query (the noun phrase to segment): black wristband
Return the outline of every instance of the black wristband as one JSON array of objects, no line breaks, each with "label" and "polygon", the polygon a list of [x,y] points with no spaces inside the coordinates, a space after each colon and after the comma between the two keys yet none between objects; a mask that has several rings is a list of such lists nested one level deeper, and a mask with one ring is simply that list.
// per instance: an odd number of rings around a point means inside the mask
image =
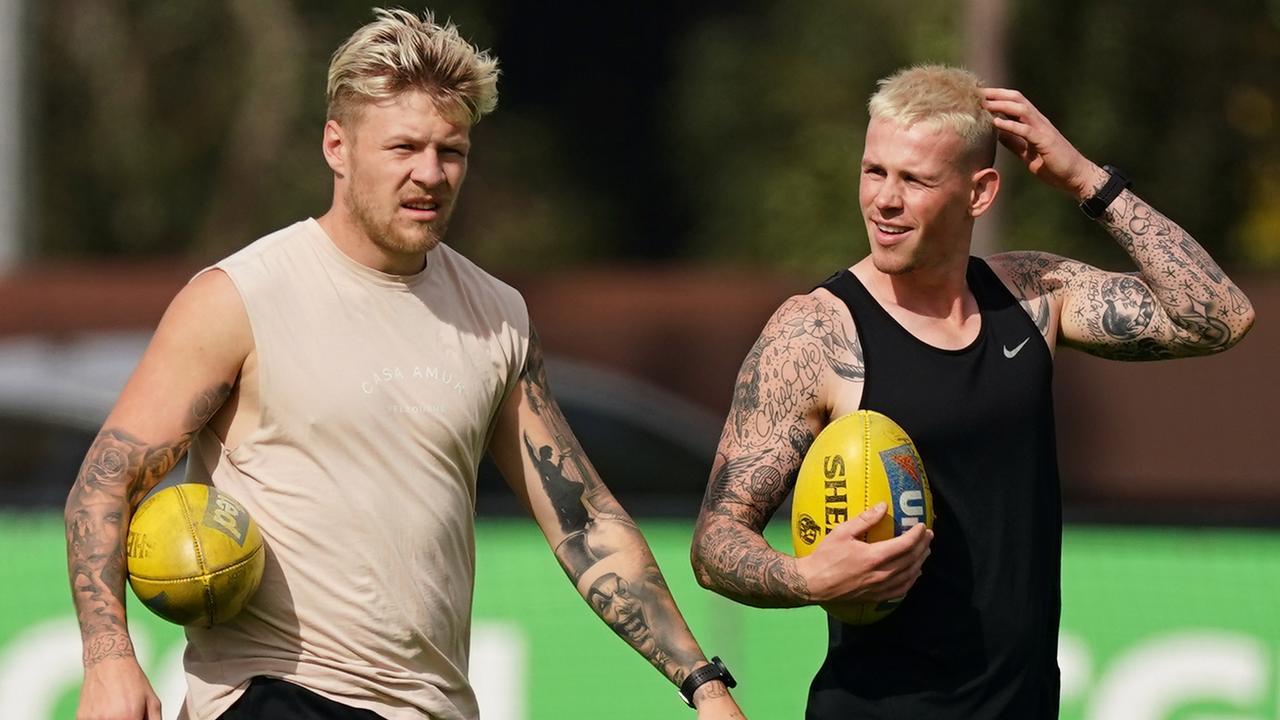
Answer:
[{"label": "black wristband", "polygon": [[697,669],[690,673],[681,684],[678,691],[679,696],[690,708],[694,708],[693,695],[699,687],[709,681],[720,680],[729,688],[734,688],[738,684],[720,658],[716,656],[711,658],[710,664]]},{"label": "black wristband", "polygon": [[1079,207],[1087,216],[1093,219],[1098,219],[1123,190],[1133,187],[1131,181],[1116,167],[1112,165],[1104,165],[1103,170],[1109,174],[1108,179],[1098,191],[1091,197],[1082,202]]}]

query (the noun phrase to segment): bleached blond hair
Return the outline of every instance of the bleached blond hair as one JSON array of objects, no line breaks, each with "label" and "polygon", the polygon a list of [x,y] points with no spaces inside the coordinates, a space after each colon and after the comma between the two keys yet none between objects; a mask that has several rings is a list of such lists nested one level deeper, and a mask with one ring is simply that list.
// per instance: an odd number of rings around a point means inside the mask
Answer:
[{"label": "bleached blond hair", "polygon": [[960,68],[936,64],[927,64],[906,68],[878,81],[878,88],[867,103],[870,117],[890,120],[908,127],[918,123],[955,132],[964,142],[967,150],[986,167],[993,165],[996,151],[996,134],[991,113],[982,106],[981,81],[974,73]]},{"label": "bleached blond hair", "polygon": [[473,125],[497,106],[498,60],[463,39],[453,23],[437,24],[432,13],[426,10],[421,17],[405,10],[376,8],[374,21],[360,28],[335,51],[331,59],[327,81],[328,118],[343,123],[356,117],[362,105],[392,98],[408,90],[422,90],[428,94],[439,112],[452,120],[465,121]]}]

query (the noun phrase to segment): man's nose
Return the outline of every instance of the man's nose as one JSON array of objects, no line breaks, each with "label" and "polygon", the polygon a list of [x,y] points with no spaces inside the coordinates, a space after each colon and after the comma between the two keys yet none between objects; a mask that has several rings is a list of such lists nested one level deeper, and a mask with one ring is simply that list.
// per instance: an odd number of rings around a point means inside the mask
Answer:
[{"label": "man's nose", "polygon": [[438,152],[433,149],[428,149],[421,153],[412,170],[411,178],[414,182],[426,187],[433,187],[444,184],[446,177]]},{"label": "man's nose", "polygon": [[887,178],[879,187],[875,197],[875,204],[878,209],[885,210],[891,210],[901,208],[902,204],[901,184],[891,178]]}]

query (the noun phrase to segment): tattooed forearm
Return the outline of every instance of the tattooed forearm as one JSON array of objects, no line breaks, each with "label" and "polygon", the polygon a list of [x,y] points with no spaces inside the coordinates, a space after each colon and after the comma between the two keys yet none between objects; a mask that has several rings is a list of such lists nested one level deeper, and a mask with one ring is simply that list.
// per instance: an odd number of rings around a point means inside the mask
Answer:
[{"label": "tattooed forearm", "polygon": [[540,479],[541,488],[554,511],[561,535],[554,552],[564,571],[593,609],[615,632],[676,685],[704,658],[679,612],[641,531],[613,496],[587,458],[550,391],[541,345],[533,330],[521,384],[529,408],[541,421],[549,440],[537,441],[525,431],[520,438],[529,464]]},{"label": "tattooed forearm", "polygon": [[701,585],[745,604],[762,607],[794,607],[812,602],[811,592],[793,557],[772,549],[761,535],[764,527],[794,485],[800,465],[814,439],[814,433],[826,412],[822,398],[833,385],[860,384],[865,378],[865,364],[857,336],[830,301],[820,296],[811,295],[789,299],[771,318],[743,365],[697,524],[690,560]]},{"label": "tattooed forearm", "polygon": [[157,482],[172,463],[164,460],[175,459],[186,448],[187,437],[166,446],[147,447],[131,435],[115,429],[106,429],[101,432],[89,450],[66,506],[68,564],[74,599],[85,639],[84,659],[86,666],[104,658],[133,654],[124,625],[124,589],[125,567],[123,540],[127,535],[128,511],[146,491]]},{"label": "tattooed forearm", "polygon": [[[703,656],[678,611],[642,533],[614,499],[589,463],[552,463],[550,446],[542,446],[536,454],[526,435],[526,449],[539,472],[565,535],[554,550],[565,572],[604,622],[674,683],[679,684]],[[549,416],[564,420],[553,404]],[[588,498],[583,496],[583,487],[594,488]],[[574,439],[575,457],[583,457]]]},{"label": "tattooed forearm", "polygon": [[677,611],[665,582],[639,529],[616,501],[583,454],[554,401],[543,406],[543,418],[559,442],[569,446],[568,451],[534,443],[526,432],[522,439],[528,459],[540,477],[542,487],[556,515],[563,538],[555,545],[555,554],[566,574],[608,626],[677,685],[702,655]]},{"label": "tattooed forearm", "polygon": [[682,682],[695,665],[704,659],[690,631],[679,614],[669,590],[652,557],[646,553],[639,555],[627,555],[608,562],[583,590],[584,597],[605,623],[674,684]]},{"label": "tattooed forearm", "polygon": [[125,565],[124,543],[131,511],[179,460],[187,448],[193,433],[207,421],[229,394],[230,386],[224,384],[203,393],[193,402],[187,431],[173,441],[148,444],[119,428],[105,428],[97,437],[88,452],[67,500],[65,511],[68,566],[74,601],[84,640],[84,662],[87,667],[107,658],[132,656],[133,650],[125,625],[124,599]]},{"label": "tattooed forearm", "polygon": [[[1165,351],[1146,356],[1142,351],[1154,347],[1151,342],[1138,342],[1132,347],[1118,348],[1109,355],[1145,360],[1164,355],[1197,355],[1223,351],[1237,342],[1252,326],[1254,312],[1247,298],[1196,241],[1181,228],[1130,192],[1125,190],[1102,217],[1101,222],[1138,265],[1138,277],[1103,282],[1089,301],[1105,305],[1100,338],[1104,345],[1162,338]],[[1157,305],[1164,317],[1153,319]]]},{"label": "tattooed forearm", "polygon": [[[1102,357],[1123,360],[1152,360],[1217,353],[1232,346],[1250,330],[1255,314],[1247,297],[1192,238],[1175,224],[1125,190],[1100,220],[1139,267],[1138,273],[1119,273],[1104,271],[1080,262],[1045,253],[1011,252],[991,257],[992,263],[1042,332],[1052,333],[1055,318],[1062,342]],[[1051,310],[1055,304],[1061,306],[1058,314]]]},{"label": "tattooed forearm", "polygon": [[692,556],[693,565],[700,584],[742,603],[760,607],[790,607],[806,604],[810,598],[807,583],[797,571],[794,558],[771,549],[760,533],[794,484],[799,461],[812,443],[814,435],[806,429],[793,428],[794,445],[777,450],[745,454],[729,459],[719,454],[706,494],[696,530]]},{"label": "tattooed forearm", "polygon": [[807,582],[797,569],[795,558],[775,550],[757,533],[751,532],[739,523],[722,517],[711,517],[700,523],[696,532],[693,552],[695,573],[700,584],[738,602],[756,607],[796,607],[813,602]]},{"label": "tattooed forearm", "polygon": [[[543,420],[551,435],[551,444],[533,450],[528,437],[524,440],[526,448],[545,485],[551,468],[568,482],[580,485],[578,492],[593,511],[630,520],[599,477],[569,426],[551,392],[540,341],[535,329],[531,328],[530,338],[525,367],[521,376],[521,385],[529,406],[533,413]],[[549,459],[553,455],[558,459],[549,466],[542,459]]]},{"label": "tattooed forearm", "polygon": [[568,450],[555,450],[549,445],[536,446],[526,433],[523,440],[530,461],[537,470],[565,537],[555,546],[555,554],[565,572],[598,614],[617,634],[677,685],[703,656],[675,607],[674,601],[640,530],[613,497],[585,457],[554,402],[544,405],[544,420]]}]

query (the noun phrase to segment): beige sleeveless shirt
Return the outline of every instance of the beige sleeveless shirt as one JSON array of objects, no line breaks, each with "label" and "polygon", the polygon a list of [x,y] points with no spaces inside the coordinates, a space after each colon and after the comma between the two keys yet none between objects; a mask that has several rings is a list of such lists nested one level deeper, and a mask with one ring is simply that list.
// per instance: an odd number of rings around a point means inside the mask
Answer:
[{"label": "beige sleeveless shirt", "polygon": [[231,705],[254,675],[282,678],[348,705],[372,710],[391,720],[472,720],[479,715],[467,675],[474,568],[474,510],[476,474],[502,401],[514,390],[528,349],[529,321],[522,297],[443,244],[429,252],[425,271],[407,278],[380,273],[345,257],[313,219],[268,235],[216,265],[232,279],[247,309],[258,359],[261,425],[229,452],[208,427],[199,433],[191,448],[187,480],[212,483],[237,498],[260,526],[268,553],[262,586],[239,617],[211,629],[188,628],[186,716],[198,720],[214,719]]}]

